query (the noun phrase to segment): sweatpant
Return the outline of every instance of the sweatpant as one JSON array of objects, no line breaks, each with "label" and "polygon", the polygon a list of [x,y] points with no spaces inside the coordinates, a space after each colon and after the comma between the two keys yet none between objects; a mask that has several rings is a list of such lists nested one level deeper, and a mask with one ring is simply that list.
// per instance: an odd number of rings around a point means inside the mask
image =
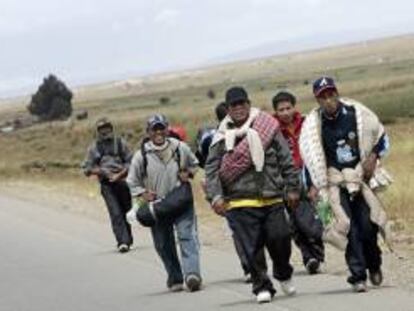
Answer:
[{"label": "sweatpant", "polygon": [[366,281],[367,277],[367,270],[371,272],[377,272],[380,268],[382,263],[381,254],[377,239],[378,235],[378,226],[370,220],[370,209],[362,195],[360,194],[352,198],[345,189],[341,189],[341,204],[350,219],[350,229],[348,235],[348,243],[346,248],[345,257],[347,265],[351,274],[348,280],[349,283],[354,284],[361,281]]},{"label": "sweatpant", "polygon": [[[151,231],[155,248],[165,267],[167,274],[167,288],[175,284],[182,284],[186,277],[191,274],[195,274],[201,277],[200,270],[200,266],[199,251],[200,247],[198,237],[196,217],[193,206],[171,223],[158,223],[150,229]],[[178,257],[174,229],[177,234],[177,240],[181,253],[181,264]]]},{"label": "sweatpant", "polygon": [[126,213],[130,210],[131,206],[131,197],[129,189],[125,181],[120,181],[112,183],[104,181],[105,182],[101,182],[101,193],[106,203],[110,218],[111,222],[112,229],[118,246],[122,244],[132,245],[133,239],[130,225],[129,224],[126,219]]},{"label": "sweatpant", "polygon": [[[324,245],[322,239],[323,226],[316,214],[316,211],[313,205],[306,199],[302,199],[300,202],[298,207],[294,210],[288,209],[289,214],[291,218],[294,242],[300,250],[302,255],[303,264],[306,265],[310,259],[315,259],[320,262],[324,262],[325,256]],[[307,228],[303,228],[306,224]]]},{"label": "sweatpant", "polygon": [[291,235],[289,221],[283,204],[279,204],[258,208],[238,208],[232,209],[226,212],[226,217],[230,224],[238,241],[239,241],[246,257],[248,266],[252,276],[252,293],[257,294],[261,291],[266,290],[270,291],[272,295],[276,292],[271,281],[265,272],[258,267],[256,259],[259,251],[266,247],[273,262],[274,269],[273,273],[275,278],[280,281],[285,281],[291,278],[293,272],[293,268],[290,264],[291,248]]},{"label": "sweatpant", "polygon": [[[243,249],[242,244],[237,238],[237,236],[233,233],[232,237],[234,245],[237,255],[239,258],[242,269],[245,275],[247,275],[251,273],[250,271],[248,262],[246,254],[245,254]],[[263,248],[258,251],[258,252],[256,256],[256,265],[259,269],[259,270],[264,272],[267,273],[267,265],[265,253],[265,249]]]}]

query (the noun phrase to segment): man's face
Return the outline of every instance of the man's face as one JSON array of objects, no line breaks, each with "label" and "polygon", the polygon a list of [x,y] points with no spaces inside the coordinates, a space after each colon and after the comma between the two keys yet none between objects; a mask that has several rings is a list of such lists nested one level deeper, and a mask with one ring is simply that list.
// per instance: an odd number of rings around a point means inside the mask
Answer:
[{"label": "man's face", "polygon": [[168,135],[168,129],[165,125],[161,124],[157,124],[152,127],[153,128],[148,129],[148,132],[150,140],[156,145],[159,146],[164,144]]},{"label": "man's face", "polygon": [[112,126],[108,125],[104,125],[104,126],[98,128],[99,137],[104,140],[108,140],[112,138],[113,138],[113,130]]},{"label": "man's face", "polygon": [[322,109],[326,114],[331,116],[335,115],[336,112],[338,108],[338,99],[339,95],[335,89],[327,89],[319,94],[316,98],[319,104]]},{"label": "man's face", "polygon": [[276,115],[281,122],[285,124],[289,124],[293,121],[294,115],[296,111],[294,106],[291,102],[287,101],[282,101],[278,103],[275,111]]},{"label": "man's face", "polygon": [[228,113],[231,118],[236,125],[241,125],[248,119],[250,110],[250,104],[246,101],[239,101],[229,105],[228,109]]}]

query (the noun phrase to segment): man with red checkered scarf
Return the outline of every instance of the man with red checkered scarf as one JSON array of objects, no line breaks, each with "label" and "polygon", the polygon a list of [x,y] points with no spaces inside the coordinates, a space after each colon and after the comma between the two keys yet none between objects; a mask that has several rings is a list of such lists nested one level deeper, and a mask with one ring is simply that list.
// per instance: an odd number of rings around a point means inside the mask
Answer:
[{"label": "man with red checkered scarf", "polygon": [[252,276],[253,284],[253,291],[259,303],[270,301],[276,292],[268,276],[257,268],[255,259],[258,251],[266,246],[274,265],[274,276],[281,284],[281,288],[289,296],[296,292],[292,279],[293,268],[290,264],[291,248],[291,233],[285,210],[284,196],[291,208],[295,208],[298,203],[300,187],[299,170],[294,166],[289,148],[280,130],[278,121],[270,115],[255,108],[251,107],[247,92],[242,87],[232,87],[226,93],[226,102],[228,106],[228,115],[221,123],[213,140],[205,166],[207,185],[207,197],[216,213],[226,217],[234,233],[240,241],[245,252]]}]

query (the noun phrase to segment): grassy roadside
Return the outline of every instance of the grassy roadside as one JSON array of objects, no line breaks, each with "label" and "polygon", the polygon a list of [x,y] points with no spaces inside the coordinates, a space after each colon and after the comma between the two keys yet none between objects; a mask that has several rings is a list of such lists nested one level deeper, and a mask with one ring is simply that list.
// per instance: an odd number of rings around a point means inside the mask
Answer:
[{"label": "grassy roadside", "polygon": [[[315,105],[311,90],[311,81],[321,74],[331,75],[337,78],[340,94],[362,101],[375,111],[386,125],[391,136],[392,148],[390,155],[386,160],[386,165],[394,176],[395,184],[382,196],[398,229],[414,232],[414,193],[411,189],[414,181],[411,171],[414,167],[414,144],[412,138],[414,128],[414,35],[384,41],[289,55],[219,66],[213,68],[149,78],[145,80],[130,81],[106,87],[91,87],[78,92],[74,104],[75,109],[88,109],[91,119],[84,121],[47,123],[7,134],[0,134],[0,182],[14,182],[23,181],[47,186],[50,191],[67,191],[87,197],[99,196],[96,184],[81,175],[79,167],[89,143],[93,137],[93,125],[96,119],[105,115],[114,120],[118,133],[126,138],[135,150],[143,134],[144,119],[151,113],[160,112],[166,114],[172,123],[184,125],[191,139],[195,136],[198,127],[214,123],[213,108],[222,98],[225,90],[230,85],[242,85],[246,87],[255,106],[270,110],[272,97],[277,90],[289,87],[299,98],[299,110],[306,112]],[[8,109],[0,109],[0,121],[25,113],[23,104],[15,107],[8,105]],[[208,221],[215,219],[207,210],[200,190],[196,181],[196,196],[202,217]],[[208,90],[213,90],[216,98],[207,98]],[[167,102],[160,101],[162,97],[169,98]]]},{"label": "grassy roadside", "polygon": [[[10,142],[4,145],[4,138],[0,138],[5,151],[1,156],[0,172],[2,176],[2,182],[17,185],[24,180],[25,185],[32,184],[52,193],[64,192],[73,196],[80,196],[101,205],[98,185],[96,180],[85,178],[77,167],[83,155],[83,148],[79,150],[79,155],[75,152],[66,155],[55,162],[35,162],[45,156],[44,149],[38,147],[37,153],[32,153],[32,161],[29,166],[25,160],[25,154],[20,154],[15,145]],[[390,217],[396,224],[395,228],[400,231],[414,232],[414,209],[413,205],[414,199],[414,193],[410,185],[414,185],[414,177],[411,173],[414,168],[414,143],[412,139],[414,132],[414,121],[401,121],[394,124],[388,125],[387,130],[391,136],[392,149],[385,161],[386,166],[395,178],[395,182],[388,191],[381,195],[387,208]],[[199,214],[202,222],[207,223],[216,221],[216,217],[209,211],[200,186],[201,172],[194,183],[195,195]],[[62,147],[58,139],[52,148],[47,149],[49,157],[53,154],[57,155],[62,153]],[[4,156],[8,154],[14,154],[12,165],[7,165],[8,161],[4,161]],[[35,145],[39,144],[35,138],[29,142]],[[21,168],[16,164],[21,160]]]}]

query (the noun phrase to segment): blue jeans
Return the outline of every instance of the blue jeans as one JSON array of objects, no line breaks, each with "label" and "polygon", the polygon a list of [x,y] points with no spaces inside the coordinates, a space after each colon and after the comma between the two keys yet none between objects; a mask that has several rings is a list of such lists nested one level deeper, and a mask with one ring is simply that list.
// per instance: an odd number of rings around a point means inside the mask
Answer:
[{"label": "blue jeans", "polygon": [[[175,284],[182,284],[184,280],[189,274],[195,274],[200,276],[199,249],[200,247],[198,237],[196,217],[193,206],[186,211],[186,212],[171,223],[158,223],[153,227],[151,229],[154,245],[158,254],[162,260],[168,276],[167,282],[167,286],[170,287]],[[182,263],[182,268],[178,258],[175,240],[174,227],[177,235],[177,241],[180,247]]]}]

